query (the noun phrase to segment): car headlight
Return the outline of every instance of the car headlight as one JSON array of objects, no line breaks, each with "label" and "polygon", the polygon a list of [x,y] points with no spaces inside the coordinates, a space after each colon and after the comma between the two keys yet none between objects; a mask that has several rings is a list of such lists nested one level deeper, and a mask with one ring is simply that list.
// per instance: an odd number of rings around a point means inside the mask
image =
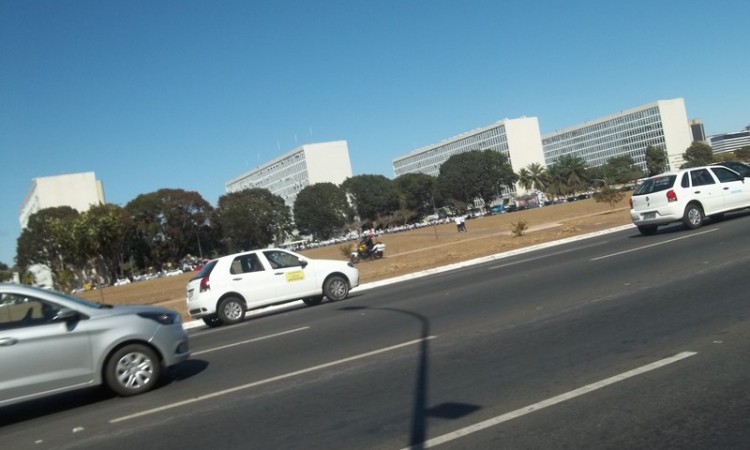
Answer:
[{"label": "car headlight", "polygon": [[153,320],[163,325],[167,325],[178,324],[181,322],[181,318],[179,314],[175,313],[165,312],[141,312],[137,315],[144,318]]}]

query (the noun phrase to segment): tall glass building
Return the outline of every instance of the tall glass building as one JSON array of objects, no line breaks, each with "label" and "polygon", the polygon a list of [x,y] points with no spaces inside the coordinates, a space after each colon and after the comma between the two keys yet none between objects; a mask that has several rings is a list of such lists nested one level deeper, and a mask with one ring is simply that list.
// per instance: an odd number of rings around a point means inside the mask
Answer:
[{"label": "tall glass building", "polygon": [[434,176],[438,176],[440,166],[452,156],[458,154],[474,150],[494,150],[506,155],[515,173],[532,163],[544,164],[544,158],[538,121],[537,117],[523,117],[515,119],[504,119],[488,126],[470,131],[445,139],[439,143],[426,146],[412,151],[406,155],[393,160],[393,166],[396,177],[409,173],[423,173]]},{"label": "tall glass building", "polygon": [[339,185],[347,178],[352,177],[352,172],[347,141],[341,141],[306,144],[296,148],[264,164],[248,171],[226,182],[225,187],[227,193],[253,188],[264,188],[283,198],[287,206],[292,207],[297,196],[304,187],[322,182],[328,182]]},{"label": "tall glass building", "polygon": [[750,147],[750,125],[743,130],[736,132],[714,135],[709,137],[710,143],[714,154],[724,153],[734,151],[744,147]]},{"label": "tall glass building", "polygon": [[546,166],[554,164],[564,155],[573,155],[584,159],[589,167],[604,165],[610,158],[628,155],[646,173],[645,149],[650,145],[667,150],[669,169],[678,169],[684,162],[682,155],[692,143],[692,134],[683,98],[661,100],[606,116],[565,129],[546,134],[542,138]]}]

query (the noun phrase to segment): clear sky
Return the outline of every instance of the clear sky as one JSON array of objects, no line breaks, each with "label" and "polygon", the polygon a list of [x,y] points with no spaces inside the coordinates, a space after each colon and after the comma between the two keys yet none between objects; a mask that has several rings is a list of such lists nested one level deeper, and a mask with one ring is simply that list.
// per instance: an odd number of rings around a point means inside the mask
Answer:
[{"label": "clear sky", "polygon": [[393,178],[392,160],[414,149],[505,118],[538,116],[542,134],[661,99],[684,97],[689,118],[702,118],[707,134],[737,131],[750,124],[750,2],[746,0],[524,1],[496,0],[263,0],[215,1],[203,0],[0,0],[0,146],[3,162],[0,188],[0,261],[12,266],[19,232],[18,213],[33,178],[93,170],[104,185],[106,201],[123,206],[138,195],[169,187],[196,191],[215,206],[227,180],[304,143],[347,140],[354,174],[380,174]]}]

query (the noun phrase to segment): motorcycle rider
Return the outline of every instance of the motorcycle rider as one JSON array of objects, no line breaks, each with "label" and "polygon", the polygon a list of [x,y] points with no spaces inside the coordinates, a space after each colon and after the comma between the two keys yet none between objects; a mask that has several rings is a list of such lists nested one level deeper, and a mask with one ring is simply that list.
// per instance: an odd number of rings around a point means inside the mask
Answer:
[{"label": "motorcycle rider", "polygon": [[365,246],[367,256],[371,253],[374,246],[373,237],[374,233],[370,232],[368,233],[367,233],[363,239],[361,244]]}]

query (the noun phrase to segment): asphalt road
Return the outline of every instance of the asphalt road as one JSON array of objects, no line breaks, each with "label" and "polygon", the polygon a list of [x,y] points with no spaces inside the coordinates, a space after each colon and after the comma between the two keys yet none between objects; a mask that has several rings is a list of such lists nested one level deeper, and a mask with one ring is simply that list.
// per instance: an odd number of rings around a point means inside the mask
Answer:
[{"label": "asphalt road", "polygon": [[675,225],[649,237],[641,237],[634,228],[396,284],[357,292],[346,301],[274,311],[232,327],[190,331],[194,357],[174,370],[159,389],[142,396],[124,399],[94,389],[0,409],[0,441],[6,449],[405,449],[409,448],[478,449],[679,449],[749,448],[750,299],[747,277],[750,260],[750,214],[744,212],[691,232]]}]

